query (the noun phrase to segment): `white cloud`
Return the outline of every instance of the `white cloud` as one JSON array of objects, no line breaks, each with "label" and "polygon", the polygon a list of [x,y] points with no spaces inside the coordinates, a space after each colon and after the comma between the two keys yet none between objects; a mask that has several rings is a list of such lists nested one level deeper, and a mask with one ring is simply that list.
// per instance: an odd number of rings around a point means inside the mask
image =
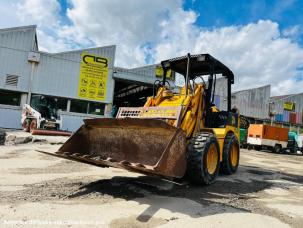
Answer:
[{"label": "white cloud", "polygon": [[164,2],[161,0],[130,0],[126,1],[114,0],[102,0],[104,1],[88,0],[84,1],[78,0],[71,0],[72,8],[68,10],[68,16],[74,24],[73,28],[85,34],[98,45],[104,45],[117,44],[117,64],[125,66],[130,66],[141,65],[145,63],[144,59],[144,55],[147,45],[154,45],[160,40],[163,29],[162,24],[172,16],[175,11],[182,11],[182,0],[168,0]]},{"label": "white cloud", "polygon": [[284,37],[292,39],[294,41],[298,40],[303,34],[303,29],[302,25],[294,25],[296,26],[291,26],[283,30],[282,33]]},{"label": "white cloud", "polygon": [[37,24],[38,26],[37,31],[39,43],[39,49],[42,51],[58,52],[63,51],[85,47],[92,45],[92,42],[88,39],[78,30],[74,27],[68,26],[64,24],[61,20],[62,18],[60,14],[61,8],[60,4],[58,0],[20,0],[14,3],[16,14],[22,24]]},{"label": "white cloud", "polygon": [[267,84],[272,84],[272,95],[289,93],[302,92],[303,81],[294,80],[299,73],[298,67],[303,67],[303,49],[295,41],[299,26],[280,31],[278,24],[269,20],[262,20],[242,26],[232,26],[217,28],[201,28],[195,24],[198,14],[191,10],[184,10],[182,6],[183,0],[168,0],[164,2],[160,0],[130,0],[126,1],[114,0],[68,0],[72,7],[66,12],[71,23],[67,25],[60,21],[60,6],[56,0],[47,1],[39,0],[23,0],[16,4],[18,14],[23,22],[39,24],[38,40],[43,49],[54,52],[95,45],[99,46],[117,44],[116,65],[129,67],[141,65],[152,62],[158,62],[163,59],[187,54],[187,52],[196,53],[208,52],[224,62],[234,71],[236,78],[235,90],[250,88]]},{"label": "white cloud", "polygon": [[0,28],[4,28],[16,26],[21,24],[18,18],[15,13],[16,12],[15,5],[17,4],[18,0],[12,0],[10,1],[1,1],[0,4]]},{"label": "white cloud", "polygon": [[295,82],[294,77],[298,72],[297,67],[303,64],[303,50],[289,39],[282,38],[277,24],[270,21],[260,21],[257,23],[239,27],[230,27],[217,29],[210,31],[202,31],[199,36],[195,41],[193,50],[197,53],[204,52],[209,52],[223,61],[234,71],[236,78],[236,82],[234,89],[239,90],[267,84],[272,84],[272,94],[302,92],[302,82]]},{"label": "white cloud", "polygon": [[52,27],[58,23],[59,16],[60,6],[59,2],[55,0],[26,0],[16,4],[17,11],[17,15],[19,16],[22,21],[29,22],[34,22],[39,26],[43,26],[43,27],[47,25]]},{"label": "white cloud", "polygon": [[40,51],[49,52],[51,49],[51,52],[61,52],[66,51],[71,49],[71,45],[65,42],[67,41],[62,38],[56,38],[47,34],[42,30],[38,29],[40,30],[37,30],[37,35],[38,39],[39,49]]},{"label": "white cloud", "polygon": [[[303,50],[289,38],[282,35],[277,23],[267,20],[240,26],[233,26],[211,29],[197,27],[195,23],[198,16],[194,11],[185,11],[182,7],[182,1],[166,1],[166,5],[161,1],[138,1],[134,0],[121,2],[116,0],[95,1],[91,0],[86,1],[72,0],[73,8],[68,11],[68,16],[74,24],[73,29],[88,35],[97,45],[118,44],[116,65],[131,66],[144,64],[144,58],[148,53],[156,63],[166,58],[187,54],[187,52],[198,53],[208,52],[225,62],[234,72],[236,76],[235,90],[239,90],[268,84],[272,84],[272,94],[301,92],[303,83],[294,81],[295,75],[298,74],[297,67],[303,64]],[[150,44],[151,48],[147,50],[144,44]]]}]

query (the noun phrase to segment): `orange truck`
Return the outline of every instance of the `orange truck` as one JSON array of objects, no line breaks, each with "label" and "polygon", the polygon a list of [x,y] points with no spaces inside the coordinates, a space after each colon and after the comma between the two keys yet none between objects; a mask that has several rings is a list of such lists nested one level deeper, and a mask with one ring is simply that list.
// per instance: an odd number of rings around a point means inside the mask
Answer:
[{"label": "orange truck", "polygon": [[277,153],[281,153],[287,146],[289,129],[287,128],[283,128],[274,126],[259,124],[250,124],[248,130],[247,143],[249,148],[253,147],[258,150],[259,149],[264,148],[264,147],[272,149],[273,151]]}]

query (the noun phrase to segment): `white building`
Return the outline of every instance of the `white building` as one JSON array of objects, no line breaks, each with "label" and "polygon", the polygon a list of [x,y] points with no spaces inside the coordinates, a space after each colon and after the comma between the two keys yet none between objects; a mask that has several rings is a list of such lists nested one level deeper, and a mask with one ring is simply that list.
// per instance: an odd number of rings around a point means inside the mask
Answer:
[{"label": "white building", "polygon": [[[101,47],[56,53],[48,53],[39,51],[36,30],[36,26],[26,26],[6,29],[0,29],[0,128],[21,128],[21,112],[23,104],[28,103],[32,104],[41,98],[41,94],[44,98],[55,99],[59,114],[63,124],[62,129],[74,131],[81,125],[84,118],[91,118],[109,116],[113,104],[120,106],[138,106],[143,104],[145,96],[151,96],[153,89],[153,83],[157,79],[155,73],[156,65],[132,69],[119,68],[114,66],[116,46],[110,46]],[[83,95],[80,91],[82,84],[80,73],[82,68],[83,58],[85,54],[89,55],[87,59],[89,61],[100,60],[100,64],[106,64],[106,76],[101,81],[97,81],[103,87],[99,90],[97,89],[90,94],[91,90],[82,90],[88,93]],[[174,82],[170,83],[174,88]]]}]

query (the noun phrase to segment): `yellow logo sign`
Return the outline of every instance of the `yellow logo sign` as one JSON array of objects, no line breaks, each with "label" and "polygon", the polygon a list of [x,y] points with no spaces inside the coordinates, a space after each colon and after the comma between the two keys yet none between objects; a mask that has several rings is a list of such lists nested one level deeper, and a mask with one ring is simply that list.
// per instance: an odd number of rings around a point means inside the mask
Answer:
[{"label": "yellow logo sign", "polygon": [[295,109],[295,103],[291,102],[284,102],[284,110],[290,111],[294,111]]},{"label": "yellow logo sign", "polygon": [[[155,73],[156,77],[163,77],[163,68],[160,66],[156,66]],[[173,75],[171,70],[169,69],[167,72],[166,77],[169,79],[173,79]]]},{"label": "yellow logo sign", "polygon": [[78,89],[78,97],[92,100],[103,101],[106,97],[106,87],[108,75],[108,59],[94,54],[82,53],[81,57],[80,70],[80,77]]}]

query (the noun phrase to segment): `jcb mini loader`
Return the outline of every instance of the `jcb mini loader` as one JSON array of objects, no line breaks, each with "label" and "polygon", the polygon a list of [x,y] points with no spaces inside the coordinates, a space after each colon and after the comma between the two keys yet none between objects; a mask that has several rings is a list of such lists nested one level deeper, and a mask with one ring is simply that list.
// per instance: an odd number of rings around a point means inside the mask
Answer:
[{"label": "jcb mini loader", "polygon": [[[234,76],[231,70],[209,54],[189,55],[171,59],[160,62],[163,69],[163,80],[156,83],[158,88],[154,96],[148,98],[144,106],[139,108],[120,108],[116,118],[84,119],[84,125],[56,152],[56,156],[103,167],[111,166],[145,174],[155,175],[170,179],[185,177],[195,183],[208,185],[215,181],[220,170],[226,174],[232,174],[236,172],[239,164],[239,115],[237,110],[231,110],[231,86],[234,82]],[[225,76],[227,84],[227,111],[219,111],[214,104],[214,96],[216,88],[216,79],[217,75]],[[166,75],[169,70],[185,76],[185,85],[177,95],[173,93],[166,82]],[[208,76],[208,81],[204,82],[203,76]]]}]

